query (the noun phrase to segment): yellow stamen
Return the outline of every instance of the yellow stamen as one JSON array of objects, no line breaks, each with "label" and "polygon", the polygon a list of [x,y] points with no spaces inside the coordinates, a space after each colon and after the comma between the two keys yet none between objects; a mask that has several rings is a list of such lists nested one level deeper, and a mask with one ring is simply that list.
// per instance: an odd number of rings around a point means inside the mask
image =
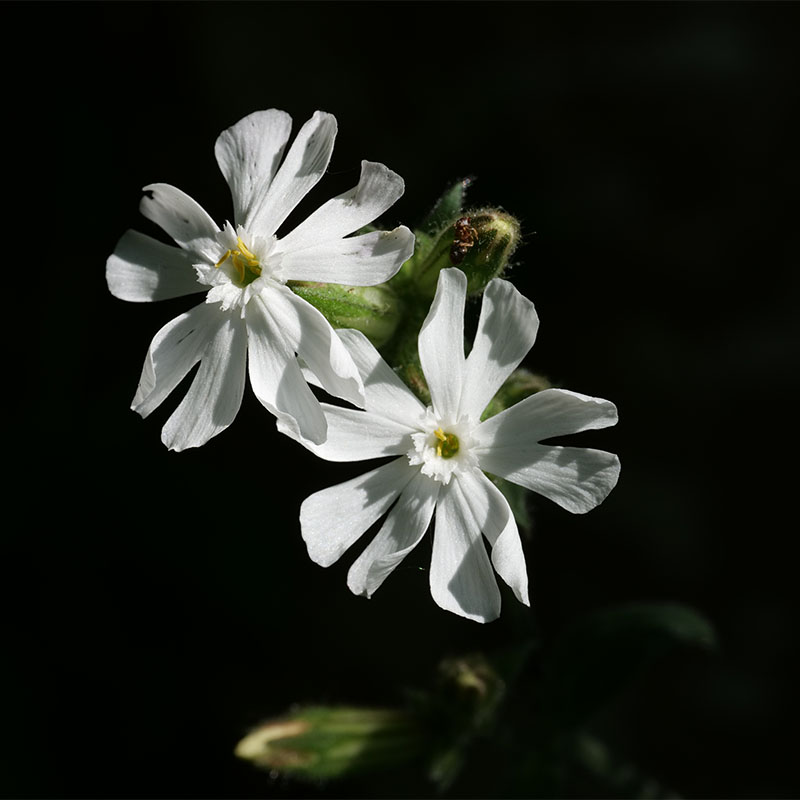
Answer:
[{"label": "yellow stamen", "polygon": [[232,250],[228,249],[223,256],[216,264],[216,268],[219,268],[232,254]]},{"label": "yellow stamen", "polygon": [[434,431],[434,435],[440,440],[437,444],[437,456],[441,458],[442,452],[442,446],[446,439],[447,438],[441,427],[440,427]]},{"label": "yellow stamen", "polygon": [[240,254],[253,261],[257,264],[258,262],[255,255],[250,251],[242,241],[241,237],[237,237],[237,241],[239,246],[238,250]]},{"label": "yellow stamen", "polygon": [[238,247],[234,249],[228,249],[220,260],[214,265],[218,268],[229,259],[237,273],[239,283],[244,283],[246,274],[248,270],[254,275],[249,282],[261,275],[261,269],[260,264],[256,256],[244,243],[240,237],[237,237],[237,241]]}]

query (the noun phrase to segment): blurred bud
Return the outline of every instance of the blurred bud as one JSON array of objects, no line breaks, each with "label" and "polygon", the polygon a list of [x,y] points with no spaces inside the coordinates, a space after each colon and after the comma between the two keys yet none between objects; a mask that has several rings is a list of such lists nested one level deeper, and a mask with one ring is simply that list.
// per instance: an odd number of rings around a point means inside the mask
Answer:
[{"label": "blurred bud", "polygon": [[410,267],[417,292],[424,297],[434,297],[439,273],[442,269],[456,266],[466,274],[468,281],[467,291],[469,295],[481,293],[492,278],[502,275],[520,238],[520,225],[514,217],[498,209],[486,208],[463,214],[451,220],[434,236],[423,257],[413,259]]},{"label": "blurred bud", "polygon": [[479,727],[492,716],[504,694],[505,683],[483,654],[479,653],[461,657],[444,659],[439,666],[439,675],[441,690],[453,705],[459,707],[469,720],[472,727]]},{"label": "blurred bud", "polygon": [[364,333],[376,347],[380,347],[392,337],[401,318],[402,312],[402,305],[394,290],[387,284],[372,286],[348,286],[328,283],[293,281],[288,284],[292,291],[318,309],[335,328],[354,328]]},{"label": "blurred bud", "polygon": [[552,385],[548,379],[543,376],[533,373],[521,367],[513,372],[500,388],[481,416],[482,421],[495,415],[534,394],[545,389],[551,388]]},{"label": "blurred bud", "polygon": [[439,665],[438,686],[433,701],[433,708],[439,707],[439,718],[447,725],[439,747],[430,761],[428,772],[430,779],[443,791],[449,787],[463,768],[471,742],[492,724],[505,693],[506,683],[482,653],[445,659]]},{"label": "blurred bud", "polygon": [[404,764],[414,759],[423,749],[423,735],[415,717],[401,710],[342,707],[305,707],[283,718],[267,722],[249,733],[236,746],[235,755],[261,768],[297,777],[314,780],[354,776],[368,771]]}]

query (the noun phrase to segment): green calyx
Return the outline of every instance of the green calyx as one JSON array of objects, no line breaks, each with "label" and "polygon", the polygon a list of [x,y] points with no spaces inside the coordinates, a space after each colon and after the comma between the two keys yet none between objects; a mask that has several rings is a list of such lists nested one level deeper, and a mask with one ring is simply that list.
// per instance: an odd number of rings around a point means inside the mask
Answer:
[{"label": "green calyx", "polygon": [[457,182],[447,189],[415,231],[416,240],[414,253],[391,280],[378,286],[358,287],[303,281],[289,281],[289,288],[320,311],[335,328],[353,328],[364,333],[410,389],[428,406],[431,400],[418,355],[418,336],[436,290],[440,271],[452,267],[462,270],[467,278],[467,293],[472,296],[480,295],[492,279],[503,274],[520,239],[520,226],[515,218],[501,209],[488,207],[465,211],[465,194],[472,180],[468,178]]},{"label": "green calyx", "polygon": [[335,328],[353,328],[365,334],[376,347],[381,347],[389,341],[397,329],[403,314],[402,303],[393,288],[387,284],[375,286],[347,286],[329,283],[292,281],[287,284],[292,291],[318,309]]},{"label": "green calyx", "polygon": [[235,754],[259,767],[295,777],[316,780],[352,776],[405,763],[417,756],[423,744],[424,736],[415,717],[401,709],[386,709],[312,706],[299,709],[288,716],[268,722],[253,731],[238,743]]},{"label": "green calyx", "polygon": [[481,294],[491,279],[502,275],[520,239],[520,226],[515,217],[497,208],[481,208],[464,211],[465,190],[471,183],[470,178],[456,183],[444,193],[415,233],[416,241],[415,252],[391,281],[401,294],[408,292],[429,300],[435,293],[439,272],[444,268],[457,267],[465,273],[468,282],[467,289],[469,295]]},{"label": "green calyx", "polygon": [[445,191],[415,232],[415,252],[389,283],[403,302],[403,317],[393,336],[382,349],[382,355],[396,370],[402,379],[425,404],[430,404],[430,395],[420,364],[417,347],[419,332],[435,293],[440,270],[456,266],[467,276],[467,293],[472,296],[480,295],[492,279],[503,274],[520,239],[520,225],[514,217],[497,208],[482,208],[464,212],[466,191],[472,181],[468,178],[457,182]]}]

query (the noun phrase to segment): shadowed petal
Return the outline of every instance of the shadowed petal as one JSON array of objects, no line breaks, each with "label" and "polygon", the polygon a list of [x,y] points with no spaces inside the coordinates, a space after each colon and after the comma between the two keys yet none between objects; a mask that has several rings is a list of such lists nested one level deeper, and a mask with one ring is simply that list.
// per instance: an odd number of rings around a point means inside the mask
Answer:
[{"label": "shadowed petal", "polygon": [[275,109],[251,113],[221,133],[215,144],[215,153],[218,164],[230,188],[234,205],[234,223],[243,224],[250,214],[253,204],[257,198],[267,191],[278,169],[279,163],[291,131],[291,117],[285,112]]},{"label": "shadowed petal", "polygon": [[424,416],[425,407],[380,355],[377,350],[363,333],[350,329],[336,331],[353,359],[363,380],[366,410],[404,425],[413,425]]},{"label": "shadowed petal", "polygon": [[430,390],[433,406],[437,416],[453,419],[458,416],[464,371],[464,311],[467,281],[464,273],[457,269],[445,269],[440,272],[435,296],[429,312],[419,334],[418,342],[421,365]]},{"label": "shadowed petal", "polygon": [[[275,317],[271,306],[260,297],[253,297],[246,307],[246,320],[249,348],[248,364],[251,385],[260,402],[292,431],[295,437],[317,443],[324,441],[327,427],[320,405],[304,378],[295,356],[294,344]],[[269,301],[275,293],[269,292]]]},{"label": "shadowed petal", "polygon": [[539,323],[533,304],[521,294],[507,281],[495,279],[489,283],[483,297],[480,317],[472,349],[466,360],[464,387],[460,411],[476,421],[504,382],[520,363],[534,343]]},{"label": "shadowed petal", "polygon": [[158,183],[145,186],[143,190],[147,193],[140,201],[140,213],[161,227],[179,246],[200,256],[207,261],[215,263],[220,253],[220,247],[215,238],[219,228],[205,211],[197,202],[180,190],[168,184]]},{"label": "shadowed petal", "polygon": [[611,426],[617,422],[617,409],[609,401],[559,389],[548,389],[533,395],[480,424],[474,432],[476,442],[474,451],[478,457],[481,469],[521,485],[547,497],[573,513],[585,513],[601,503],[616,484],[619,473],[619,460],[615,455],[599,450],[538,444],[542,439]]},{"label": "shadowed petal", "polygon": [[404,179],[382,164],[363,160],[361,164],[361,174],[358,186],[328,201],[279,241],[277,252],[290,252],[343,238],[376,220],[402,196],[404,189]]},{"label": "shadowed petal", "polygon": [[434,512],[440,484],[417,472],[406,487],[376,536],[350,568],[348,575],[348,586],[352,592],[370,597],[403,559],[419,542],[427,530]]},{"label": "shadowed petal", "polygon": [[430,578],[431,593],[436,603],[446,610],[478,622],[487,622],[499,617],[501,600],[499,591],[478,525],[458,480],[454,479],[440,490],[437,504]]},{"label": "shadowed petal", "polygon": [[312,494],[303,503],[300,510],[301,531],[311,559],[325,568],[336,562],[347,549],[375,522],[386,512],[418,470],[411,467],[403,457],[341,484]]},{"label": "shadowed petal", "polygon": [[199,369],[185,397],[162,429],[162,442],[170,449],[178,451],[202,445],[229,426],[238,412],[244,390],[247,343],[246,329],[242,319],[234,315],[225,315],[222,324],[203,354]]},{"label": "shadowed petal", "polygon": [[253,234],[264,237],[272,236],[289,214],[322,177],[330,161],[337,130],[337,124],[334,116],[318,110],[303,126],[292,144],[282,164],[269,185],[261,187],[250,204],[250,209],[243,224]]},{"label": "shadowed petal", "polygon": [[157,301],[204,291],[207,287],[199,283],[192,265],[194,259],[188,251],[161,242],[151,237],[130,229],[120,239],[112,255],[106,261],[106,278],[109,290],[117,298],[133,302]]},{"label": "shadowed petal", "polygon": [[616,455],[595,449],[527,444],[523,454],[514,447],[490,450],[480,456],[480,465],[482,469],[525,487],[546,497],[572,513],[585,513],[597,506],[604,500],[617,483],[620,469],[619,459]]},{"label": "shadowed petal", "polygon": [[[326,460],[337,462],[358,461],[405,454],[411,446],[411,435],[415,429],[372,413],[359,410],[339,407],[320,403],[327,423],[327,436],[324,442],[317,444],[301,440],[301,444],[316,455]],[[295,431],[278,421],[278,430],[294,439]]]},{"label": "shadowed petal", "polygon": [[285,287],[270,293],[269,302],[274,316],[292,341],[296,351],[308,368],[313,372],[322,388],[330,394],[360,406],[364,404],[363,383],[356,364],[344,344],[323,314],[309,303]]},{"label": "shadowed petal", "polygon": [[280,264],[281,279],[336,283],[345,285],[370,286],[382,283],[390,279],[413,253],[415,236],[407,227],[401,226],[390,231],[377,231],[357,236],[334,240],[310,246],[298,251],[284,252]]},{"label": "shadowed petal", "polygon": [[137,390],[131,408],[144,418],[157,408],[203,356],[206,349],[217,333],[225,318],[216,306],[202,303],[173,320],[159,330],[151,342],[143,367]]},{"label": "shadowed petal", "polygon": [[544,439],[613,426],[618,422],[617,407],[609,401],[562,389],[546,389],[528,397],[497,415],[481,423],[476,430],[476,435],[482,443],[493,448],[512,446],[517,443],[521,449],[530,444],[536,444]]},{"label": "shadowed petal", "polygon": [[459,473],[455,478],[460,482],[466,500],[477,525],[491,545],[491,561],[496,571],[512,589],[517,599],[529,606],[528,587],[528,579],[524,554],[514,515],[504,495],[480,470]]}]

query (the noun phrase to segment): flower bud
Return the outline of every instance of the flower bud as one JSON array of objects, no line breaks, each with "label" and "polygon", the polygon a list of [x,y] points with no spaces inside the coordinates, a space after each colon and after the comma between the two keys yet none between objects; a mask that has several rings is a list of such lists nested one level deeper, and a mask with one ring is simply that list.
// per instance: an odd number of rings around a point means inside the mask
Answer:
[{"label": "flower bud", "polygon": [[392,288],[387,283],[374,286],[348,286],[331,283],[292,281],[288,285],[295,293],[319,310],[328,320],[334,328],[354,328],[364,333],[376,347],[380,347],[391,338],[401,318],[402,312],[401,302]]},{"label": "flower bud", "polygon": [[252,731],[236,745],[235,755],[259,767],[280,773],[313,780],[352,776],[375,769],[382,769],[411,761],[422,751],[423,741],[420,727],[415,717],[403,710],[344,707],[305,707],[283,718],[267,722]]},{"label": "flower bud", "polygon": [[448,222],[430,241],[428,246],[418,259],[413,258],[410,267],[416,291],[424,297],[434,297],[439,273],[442,269],[455,266],[462,270],[468,278],[467,291],[470,295],[481,293],[492,278],[500,276],[507,266],[511,255],[519,242],[520,226],[514,217],[499,209],[485,208],[463,214]]}]

